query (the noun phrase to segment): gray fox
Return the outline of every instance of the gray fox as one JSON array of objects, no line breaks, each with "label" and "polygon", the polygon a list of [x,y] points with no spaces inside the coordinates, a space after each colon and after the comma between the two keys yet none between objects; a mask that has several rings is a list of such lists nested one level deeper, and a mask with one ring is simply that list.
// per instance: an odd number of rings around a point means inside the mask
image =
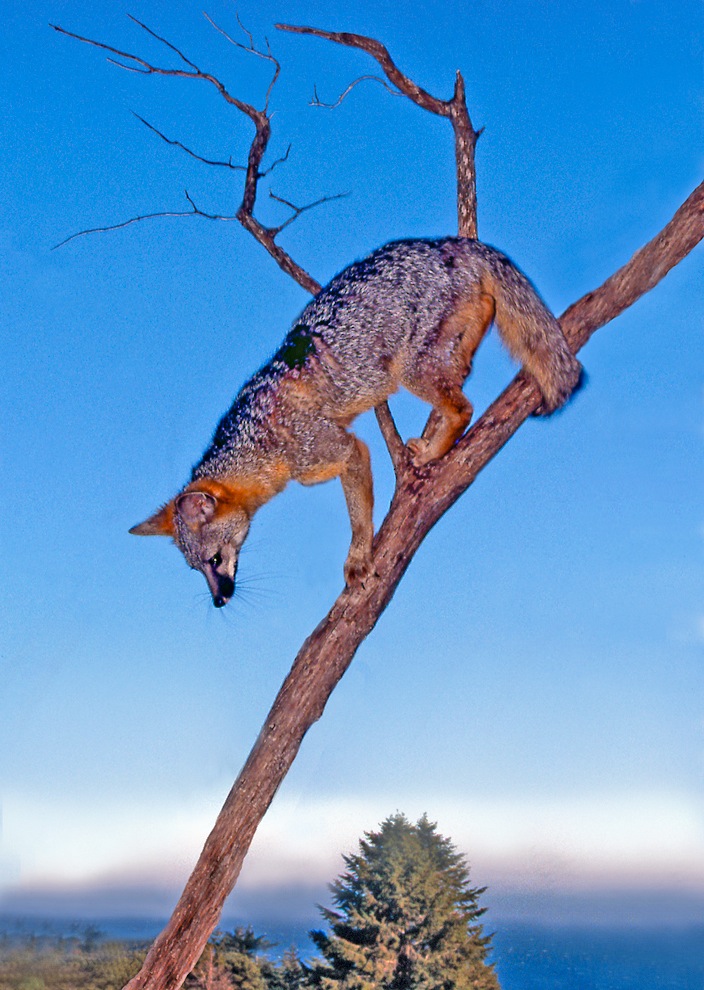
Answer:
[{"label": "gray fox", "polygon": [[570,350],[559,325],[528,280],[503,253],[473,239],[404,240],[390,243],[343,270],[307,305],[273,358],[245,384],[217,427],[211,443],[180,493],[130,533],[171,536],[191,567],[204,573],[215,607],[223,607],[234,594],[239,553],[255,511],[294,479],[308,486],[340,476],[351,520],[352,538],[343,573],[348,584],[363,580],[372,571],[373,505],[372,474],[367,446],[347,429],[356,416],[387,399],[401,385],[434,407],[422,436],[407,442],[416,466],[444,456],[467,428],[474,410],[462,390],[477,347],[494,320],[508,349],[535,378],[543,397],[538,413],[547,414],[564,404],[581,379],[582,367]]}]

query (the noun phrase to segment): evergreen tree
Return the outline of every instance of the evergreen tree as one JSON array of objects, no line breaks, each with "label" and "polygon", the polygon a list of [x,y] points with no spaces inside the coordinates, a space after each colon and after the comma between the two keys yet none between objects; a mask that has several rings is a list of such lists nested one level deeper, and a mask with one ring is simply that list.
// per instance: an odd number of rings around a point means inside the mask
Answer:
[{"label": "evergreen tree", "polygon": [[330,886],[336,910],[320,908],[331,930],[310,932],[312,939],[324,958],[311,966],[311,985],[326,990],[500,990],[493,967],[486,962],[490,940],[477,922],[485,910],[477,904],[485,888],[470,887],[468,866],[449,839],[440,835],[425,815],[414,826],[401,813],[384,820],[378,832],[366,833],[357,855],[344,856],[346,871]]},{"label": "evergreen tree", "polygon": [[258,958],[257,954],[271,948],[272,944],[264,937],[255,935],[250,925],[245,928],[239,927],[231,933],[217,933],[211,938],[193,972],[189,978],[189,985],[200,990],[267,990],[267,982],[264,975],[262,961]]},{"label": "evergreen tree", "polygon": [[296,948],[292,947],[286,951],[279,964],[268,963],[263,968],[268,990],[304,990],[309,986],[306,969],[300,960]]}]

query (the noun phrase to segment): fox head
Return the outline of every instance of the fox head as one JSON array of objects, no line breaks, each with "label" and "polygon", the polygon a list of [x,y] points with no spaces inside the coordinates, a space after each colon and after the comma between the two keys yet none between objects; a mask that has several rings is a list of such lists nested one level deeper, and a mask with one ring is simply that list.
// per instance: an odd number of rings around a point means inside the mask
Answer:
[{"label": "fox head", "polygon": [[219,486],[195,482],[143,522],[131,528],[129,532],[136,535],[160,535],[172,537],[191,568],[201,571],[205,577],[216,609],[227,604],[233,596],[240,549],[249,531],[250,515],[238,500],[227,497],[231,494]]}]

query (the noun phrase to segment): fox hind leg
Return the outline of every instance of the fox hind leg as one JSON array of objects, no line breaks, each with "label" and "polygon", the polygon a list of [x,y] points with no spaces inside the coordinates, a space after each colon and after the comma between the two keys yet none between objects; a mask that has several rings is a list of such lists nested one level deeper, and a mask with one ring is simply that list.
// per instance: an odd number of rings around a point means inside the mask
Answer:
[{"label": "fox hind leg", "polygon": [[432,394],[428,392],[420,396],[433,404],[433,411],[422,436],[409,439],[407,443],[415,464],[421,466],[441,457],[449,450],[464,432],[471,420],[473,408],[459,387],[454,389],[438,389]]},{"label": "fox hind leg", "polygon": [[424,347],[410,375],[404,375],[403,384],[408,390],[431,404],[433,408],[421,437],[408,440],[408,446],[417,465],[422,465],[443,456],[463,434],[471,420],[473,407],[462,391],[462,387],[471,369],[473,358],[495,315],[495,304],[492,296],[478,292],[463,298],[441,325],[436,337]]}]

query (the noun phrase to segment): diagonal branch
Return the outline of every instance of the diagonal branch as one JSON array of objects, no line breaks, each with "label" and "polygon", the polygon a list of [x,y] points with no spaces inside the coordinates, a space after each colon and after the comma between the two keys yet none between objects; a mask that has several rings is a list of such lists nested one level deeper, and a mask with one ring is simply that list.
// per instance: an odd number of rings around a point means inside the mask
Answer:
[{"label": "diagonal branch", "polygon": [[[139,973],[127,986],[127,990],[177,990],[194,965],[218,921],[225,900],[234,885],[256,829],[292,763],[308,729],[320,718],[330,695],[351,662],[358,647],[378,621],[418,547],[431,528],[469,486],[540,402],[536,387],[521,372],[448,456],[400,478],[388,514],[374,542],[375,574],[362,585],[345,588],[326,617],[304,643],[278,695],[255,744],[220,813],[168,925],[153,944]],[[704,183],[698,187],[663,230],[598,289],[573,304],[561,318],[573,344],[585,339],[650,289],[704,237]]]},{"label": "diagonal branch", "polygon": [[189,155],[205,164],[212,166],[226,167],[233,170],[246,171],[246,166],[233,164],[231,158],[229,161],[211,160],[204,157],[193,151],[178,140],[170,139],[153,125],[134,111],[132,111],[134,117],[144,124],[144,125],[166,143],[179,148]]},{"label": "diagonal branch", "polygon": [[375,407],[375,416],[390,456],[398,482],[412,467],[412,462],[409,451],[398,430],[386,400]]},{"label": "diagonal branch", "polygon": [[424,109],[442,116],[450,116],[450,106],[452,101],[443,101],[433,96],[407,76],[397,67],[385,46],[375,39],[367,36],[345,32],[331,32],[311,27],[278,23],[274,26],[279,30],[318,37],[348,47],[357,48],[369,54],[377,61],[392,84],[405,95]]},{"label": "diagonal branch", "polygon": [[591,334],[611,320],[651,289],[699,243],[703,236],[704,220],[704,181],[691,194],[660,233],[634,255],[629,262],[612,275],[598,290],[587,294],[567,309],[560,319],[565,335],[575,350],[583,346]]},{"label": "diagonal branch", "polygon": [[199,72],[197,66],[184,55],[182,51],[166,39],[155,32],[144,23],[132,15],[128,13],[127,17],[134,23],[156,40],[175,53],[185,64],[189,66],[197,73]]}]

